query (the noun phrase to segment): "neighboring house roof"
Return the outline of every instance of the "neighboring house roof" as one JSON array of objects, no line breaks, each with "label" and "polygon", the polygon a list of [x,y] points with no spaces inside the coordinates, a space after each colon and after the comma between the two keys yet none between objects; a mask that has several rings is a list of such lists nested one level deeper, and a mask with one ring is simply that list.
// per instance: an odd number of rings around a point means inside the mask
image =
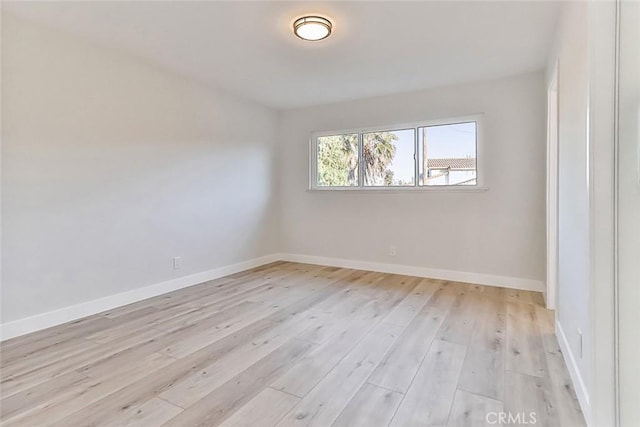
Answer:
[{"label": "neighboring house roof", "polygon": [[442,169],[463,170],[475,169],[476,158],[428,158],[427,161],[427,167],[430,169]]}]

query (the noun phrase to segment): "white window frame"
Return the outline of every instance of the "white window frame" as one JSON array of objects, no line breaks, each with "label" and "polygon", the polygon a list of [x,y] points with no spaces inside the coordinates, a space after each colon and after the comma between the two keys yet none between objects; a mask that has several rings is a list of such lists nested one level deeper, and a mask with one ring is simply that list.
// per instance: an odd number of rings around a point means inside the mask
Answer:
[{"label": "white window frame", "polygon": [[[409,123],[325,131],[312,132],[309,141],[309,191],[349,191],[372,192],[410,192],[414,191],[425,192],[480,192],[487,191],[485,177],[483,123],[484,114],[478,113],[471,115],[441,118]],[[418,128],[431,126],[461,124],[461,123],[476,122],[476,185],[419,185],[418,132]],[[374,132],[392,132],[396,130],[405,130],[414,128],[414,156],[415,180],[413,186],[364,186],[363,175],[362,134]],[[317,171],[317,138],[325,136],[345,135],[343,134],[358,134],[358,186],[319,186]]]}]

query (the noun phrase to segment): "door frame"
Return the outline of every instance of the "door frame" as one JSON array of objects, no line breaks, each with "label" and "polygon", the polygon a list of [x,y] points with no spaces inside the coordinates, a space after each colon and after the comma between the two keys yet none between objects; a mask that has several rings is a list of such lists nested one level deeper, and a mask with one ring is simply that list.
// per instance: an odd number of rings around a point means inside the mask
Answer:
[{"label": "door frame", "polygon": [[559,128],[558,63],[556,62],[551,75],[547,89],[547,140],[546,197],[546,282],[545,299],[547,308],[555,310],[557,303],[558,259],[558,179],[559,157]]}]

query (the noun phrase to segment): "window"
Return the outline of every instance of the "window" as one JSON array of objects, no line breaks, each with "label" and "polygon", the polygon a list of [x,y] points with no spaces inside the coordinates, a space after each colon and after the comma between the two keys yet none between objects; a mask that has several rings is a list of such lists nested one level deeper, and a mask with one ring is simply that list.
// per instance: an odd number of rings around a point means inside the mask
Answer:
[{"label": "window", "polygon": [[364,167],[363,182],[364,186],[372,187],[381,186],[415,186],[415,169],[414,165],[415,151],[415,129],[405,129],[407,130],[367,132],[362,134],[362,150]]},{"label": "window", "polygon": [[476,152],[477,122],[471,122],[418,127],[418,149],[420,153],[420,185],[429,186],[454,185],[476,185]]},{"label": "window", "polygon": [[469,118],[441,120],[406,126],[392,126],[354,131],[319,133],[312,135],[311,160],[311,189],[368,189],[383,188],[414,189],[436,187],[478,186],[477,156],[479,116]]},{"label": "window", "polygon": [[344,134],[340,135],[322,136],[317,138],[317,185],[323,187],[335,187],[358,186],[358,166],[359,160],[358,139],[358,134]]}]

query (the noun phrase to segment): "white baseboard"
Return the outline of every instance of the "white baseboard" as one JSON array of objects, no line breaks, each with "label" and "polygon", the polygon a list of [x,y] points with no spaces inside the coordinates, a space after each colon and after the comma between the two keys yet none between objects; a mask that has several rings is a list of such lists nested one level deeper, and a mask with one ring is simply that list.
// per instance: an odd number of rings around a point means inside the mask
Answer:
[{"label": "white baseboard", "polygon": [[437,269],[397,264],[391,264],[345,259],[296,254],[281,254],[282,260],[287,261],[322,265],[395,274],[399,274],[420,277],[493,286],[532,291],[543,292],[545,287],[543,282],[536,280],[458,271]]},{"label": "white baseboard", "polygon": [[152,285],[70,306],[29,317],[5,323],[0,325],[0,341],[8,339],[54,326],[146,299],[222,277],[280,260],[280,254],[273,254],[257,258],[170,280]]},{"label": "white baseboard", "polygon": [[175,279],[63,308],[33,316],[9,322],[0,325],[0,341],[26,334],[61,324],[173,291],[280,260],[388,273],[430,278],[533,291],[544,291],[544,283],[535,280],[428,268],[396,264],[390,264],[295,254],[281,254],[277,253]]},{"label": "white baseboard", "polygon": [[573,353],[570,347],[566,336],[561,325],[558,320],[556,320],[555,327],[560,348],[562,352],[565,363],[567,366],[579,402],[587,425],[590,425],[591,415],[591,408],[589,399],[589,395],[582,376],[579,370]]}]

